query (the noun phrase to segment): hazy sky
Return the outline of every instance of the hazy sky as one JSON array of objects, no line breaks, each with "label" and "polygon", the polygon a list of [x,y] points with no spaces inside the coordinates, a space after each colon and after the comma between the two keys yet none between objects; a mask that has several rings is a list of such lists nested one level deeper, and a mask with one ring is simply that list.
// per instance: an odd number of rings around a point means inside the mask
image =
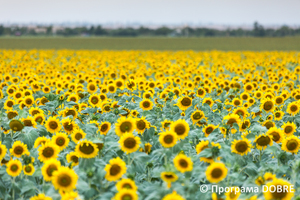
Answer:
[{"label": "hazy sky", "polygon": [[108,23],[132,23],[136,22],[141,23],[168,24],[178,24],[187,23],[206,24],[210,23],[232,25],[251,24],[256,20],[263,24],[277,24],[300,25],[300,0],[0,0],[0,23],[12,23],[16,22],[21,23],[51,23],[74,22]]}]

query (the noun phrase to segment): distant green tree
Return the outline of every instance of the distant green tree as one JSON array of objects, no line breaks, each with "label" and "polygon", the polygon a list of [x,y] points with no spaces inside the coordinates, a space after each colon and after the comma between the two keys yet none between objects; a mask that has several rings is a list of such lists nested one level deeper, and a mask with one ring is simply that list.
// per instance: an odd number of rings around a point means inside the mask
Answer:
[{"label": "distant green tree", "polygon": [[255,22],[254,25],[253,31],[253,35],[256,37],[264,37],[266,35],[264,27],[257,22]]},{"label": "distant green tree", "polygon": [[1,24],[0,29],[0,35],[3,35],[5,30],[3,26]]}]

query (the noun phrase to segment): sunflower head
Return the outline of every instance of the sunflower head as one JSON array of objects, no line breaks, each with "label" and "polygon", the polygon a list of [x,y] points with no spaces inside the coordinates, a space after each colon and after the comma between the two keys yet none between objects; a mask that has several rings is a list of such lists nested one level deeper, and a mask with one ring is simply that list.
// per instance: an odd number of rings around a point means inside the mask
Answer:
[{"label": "sunflower head", "polygon": [[115,181],[121,178],[124,173],[125,175],[126,171],[126,164],[123,160],[118,157],[113,159],[112,159],[108,162],[110,163],[106,165],[104,171],[105,169],[106,173],[105,178],[109,181]]},{"label": "sunflower head", "polygon": [[254,141],[256,144],[257,149],[261,150],[265,149],[269,144],[271,146],[273,143],[272,136],[270,135],[264,134],[260,134],[262,135],[256,136]]},{"label": "sunflower head", "polygon": [[72,190],[76,188],[77,181],[78,179],[78,175],[71,169],[67,167],[62,167],[62,166],[53,172],[52,183],[55,188],[55,189],[65,191],[67,192]]},{"label": "sunflower head", "polygon": [[11,120],[9,124],[10,128],[14,131],[21,131],[24,127],[24,125],[18,120]]},{"label": "sunflower head", "polygon": [[83,140],[78,142],[75,148],[75,152],[77,153],[79,157],[84,158],[93,158],[97,156],[99,151],[97,145],[91,142],[86,140]]},{"label": "sunflower head", "polygon": [[135,130],[136,126],[135,120],[133,118],[129,117],[129,118],[122,117],[120,118],[119,118],[115,126],[115,129],[116,133],[119,137],[126,133],[126,132],[131,133]]},{"label": "sunflower head", "polygon": [[192,171],[193,167],[193,163],[190,157],[187,157],[187,156],[183,154],[180,154],[176,156],[173,161],[176,168],[176,169],[182,173],[189,171]]},{"label": "sunflower head", "polygon": [[223,163],[215,162],[211,164],[207,167],[206,172],[206,177],[209,182],[213,183],[217,183],[223,180],[227,175],[227,171],[228,171],[226,167]]},{"label": "sunflower head", "polygon": [[126,133],[122,135],[119,141],[120,147],[121,145],[121,150],[127,153],[132,153],[138,150],[140,143],[140,138],[137,136],[135,136],[131,133]]},{"label": "sunflower head", "polygon": [[179,139],[183,139],[188,136],[189,130],[190,130],[189,125],[184,119],[180,119],[172,123],[170,127],[170,131],[175,132],[178,138]]},{"label": "sunflower head", "polygon": [[125,179],[120,180],[116,185],[117,190],[120,191],[126,189],[126,190],[130,190],[137,191],[137,187],[134,181],[130,179],[126,178],[127,179],[123,178]]},{"label": "sunflower head", "polygon": [[235,140],[232,142],[231,149],[232,152],[239,154],[243,156],[243,155],[247,155],[247,153],[251,151],[251,148],[252,146],[249,140],[245,138],[241,140]]}]

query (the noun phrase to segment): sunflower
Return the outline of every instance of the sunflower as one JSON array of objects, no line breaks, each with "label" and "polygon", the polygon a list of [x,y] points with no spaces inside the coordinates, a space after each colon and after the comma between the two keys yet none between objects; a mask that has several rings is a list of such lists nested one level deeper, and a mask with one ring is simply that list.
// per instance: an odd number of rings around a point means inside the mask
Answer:
[{"label": "sunflower", "polygon": [[10,160],[6,165],[6,170],[7,174],[13,177],[15,177],[19,175],[22,171],[22,163],[18,160]]},{"label": "sunflower", "polygon": [[58,119],[55,117],[49,117],[45,124],[45,126],[48,132],[49,131],[51,133],[55,133],[59,131],[60,131],[61,127],[61,124],[59,123],[59,119]]},{"label": "sunflower", "polygon": [[69,118],[66,118],[62,120],[61,123],[63,127],[65,132],[69,134],[72,134],[73,131],[78,128],[77,124],[74,122],[76,121],[74,121]]},{"label": "sunflower", "polygon": [[284,137],[283,131],[281,129],[274,127],[273,127],[269,129],[268,130],[266,133],[267,135],[271,135],[272,136],[272,140],[277,143],[280,143]]},{"label": "sunflower", "polygon": [[277,121],[281,120],[283,117],[285,113],[282,111],[276,111],[274,114],[274,119]]},{"label": "sunflower", "polygon": [[180,195],[176,193],[178,192],[174,191],[170,194],[168,194],[164,196],[162,200],[186,200]]},{"label": "sunflower", "polygon": [[140,108],[144,110],[151,110],[153,107],[153,102],[148,99],[143,99],[139,104]]},{"label": "sunflower", "polygon": [[15,141],[11,149],[10,150],[11,155],[12,155],[19,158],[23,155],[28,155],[30,154],[28,150],[27,145],[23,143],[20,141]]},{"label": "sunflower", "polygon": [[34,144],[34,148],[36,148],[40,145],[44,144],[51,141],[50,139],[45,137],[46,136],[41,136],[43,137],[39,137],[35,140]]},{"label": "sunflower", "polygon": [[146,143],[144,147],[144,152],[148,154],[151,152],[151,147],[153,146],[149,143]]},{"label": "sunflower", "polygon": [[[293,185],[289,183],[289,182],[282,179],[278,179],[276,178],[269,182],[265,185],[268,189],[267,191],[263,193],[264,196],[266,200],[280,199],[281,200],[289,200],[293,198],[295,190],[293,189]],[[281,190],[278,190],[278,188],[281,188]],[[287,189],[282,189],[285,188]],[[275,192],[274,190],[275,188]],[[281,187],[278,187],[279,186]]]},{"label": "sunflower", "polygon": [[249,113],[248,113],[246,108],[238,107],[240,108],[235,108],[237,109],[233,110],[233,113],[238,115],[238,117],[239,115],[241,119],[245,119],[244,118],[249,116]]},{"label": "sunflower", "polygon": [[137,187],[134,181],[128,178],[125,179],[125,178],[121,180],[116,184],[116,187],[119,192],[120,191],[125,189],[135,191],[137,191]]},{"label": "sunflower", "polygon": [[271,135],[263,134],[262,134],[258,136],[255,136],[255,140],[254,141],[256,144],[257,149],[261,150],[265,149],[268,145],[272,146],[273,142],[272,137]]},{"label": "sunflower", "polygon": [[138,200],[138,196],[136,192],[137,191],[124,189],[122,190],[121,190],[117,193],[116,194],[114,198],[112,199],[117,200]]},{"label": "sunflower", "polygon": [[126,164],[121,158],[117,157],[117,158],[112,159],[108,162],[110,163],[106,165],[104,169],[106,171],[106,175],[105,176],[106,180],[111,181],[116,181],[122,177],[126,172],[127,168],[126,169]]},{"label": "sunflower", "polygon": [[106,135],[111,128],[111,123],[109,122],[104,121],[106,122],[102,122],[100,126],[99,125],[99,130],[101,135]]},{"label": "sunflower", "polygon": [[296,154],[298,153],[300,145],[300,139],[297,137],[293,135],[289,136],[282,141],[282,145],[281,149],[288,152]]},{"label": "sunflower", "polygon": [[131,116],[136,117],[140,114],[139,113],[137,110],[133,110],[130,112]]},{"label": "sunflower", "polygon": [[137,118],[136,121],[136,128],[137,132],[141,134],[144,133],[145,129],[149,128],[149,122],[144,118],[146,117],[141,117],[143,118]]},{"label": "sunflower", "polygon": [[17,116],[18,116],[18,112],[17,111],[9,110],[10,111],[6,111],[7,115],[8,120],[9,119],[12,119]]},{"label": "sunflower", "polygon": [[2,144],[1,140],[0,143],[0,161],[5,157],[7,150],[6,146]]},{"label": "sunflower", "polygon": [[57,158],[59,153],[59,147],[55,144],[51,142],[46,142],[48,143],[40,144],[43,146],[39,147],[38,152],[39,150],[39,155],[38,159],[42,162],[44,162],[52,158]]},{"label": "sunflower", "polygon": [[55,170],[52,175],[52,183],[55,188],[56,189],[68,192],[76,188],[77,181],[78,179],[78,175],[71,169],[67,167],[62,167],[62,166],[57,169],[59,170]]},{"label": "sunflower", "polygon": [[70,152],[67,156],[67,160],[69,163],[73,163],[70,165],[75,166],[79,164],[79,157],[77,153],[75,152]]},{"label": "sunflower", "polygon": [[296,128],[297,128],[295,124],[293,123],[295,122],[290,123],[292,122],[286,122],[288,123],[283,122],[285,123],[280,127],[283,129],[283,133],[288,136],[295,134],[293,133],[296,132]]},{"label": "sunflower", "polygon": [[229,187],[229,191],[225,192],[226,200],[237,200],[239,197],[241,193],[240,192],[240,188],[236,186],[234,187]]},{"label": "sunflower", "polygon": [[37,195],[30,198],[30,200],[52,200],[52,198],[50,197],[45,196],[45,194],[41,193]]},{"label": "sunflower", "polygon": [[232,101],[232,105],[236,107],[241,106],[242,105],[242,101],[240,99],[236,98],[235,97]]},{"label": "sunflower", "polygon": [[33,121],[34,120],[36,124],[42,124],[40,125],[44,124],[45,120],[45,116],[42,114],[37,114],[33,117]]},{"label": "sunflower", "polygon": [[32,96],[25,96],[23,99],[24,104],[28,107],[28,108],[32,106],[34,102],[34,97]]},{"label": "sunflower", "polygon": [[275,179],[276,177],[276,175],[269,172],[266,172],[264,175],[264,180],[267,181],[271,181]]},{"label": "sunflower", "polygon": [[164,132],[160,133],[159,140],[159,141],[162,145],[163,147],[168,148],[172,147],[176,144],[177,140],[177,134],[175,132],[169,131]]},{"label": "sunflower", "polygon": [[27,165],[26,164],[23,168],[23,171],[25,175],[29,176],[33,175],[33,174],[35,171],[35,169],[33,165],[31,164]]},{"label": "sunflower", "polygon": [[79,157],[84,158],[93,158],[97,156],[99,151],[97,145],[91,142],[86,140],[83,140],[78,142],[75,148],[75,152],[77,153]]},{"label": "sunflower", "polygon": [[135,152],[136,151],[137,151],[141,142],[140,143],[140,138],[137,136],[135,136],[131,133],[126,133],[122,135],[119,141],[120,147],[121,145],[121,150],[124,152],[126,152],[126,154]]},{"label": "sunflower", "polygon": [[261,102],[261,106],[260,104],[261,109],[265,110],[267,112],[273,112],[273,111],[275,107],[275,105],[274,100],[269,99],[271,98],[265,98],[267,99],[263,99]]},{"label": "sunflower", "polygon": [[9,110],[11,110],[13,107],[14,104],[15,106],[16,102],[15,101],[11,99],[7,99],[4,104],[4,109]]},{"label": "sunflower", "polygon": [[89,103],[92,107],[99,107],[100,105],[101,100],[99,96],[100,95],[95,94],[93,94],[91,95],[90,96],[88,101]]},{"label": "sunflower", "polygon": [[286,111],[291,115],[294,116],[299,113],[300,108],[299,107],[298,103],[296,102],[291,102],[293,103],[289,103]]},{"label": "sunflower", "polygon": [[86,134],[87,133],[82,132],[84,131],[78,128],[76,128],[71,135],[72,141],[75,141],[73,142],[78,143],[80,140],[85,138]]},{"label": "sunflower", "polygon": [[96,92],[98,88],[97,89],[97,84],[92,82],[90,83],[88,83],[87,88],[88,92],[91,94]]},{"label": "sunflower", "polygon": [[183,139],[188,136],[189,130],[190,130],[189,125],[184,119],[180,119],[172,123],[170,127],[170,131],[175,132],[177,134],[177,138],[179,139]]},{"label": "sunflower", "polygon": [[191,106],[192,106],[192,98],[191,98],[187,96],[182,96],[177,102],[177,106],[182,110],[184,111]]},{"label": "sunflower", "polygon": [[51,140],[54,144],[56,144],[59,148],[61,150],[65,149],[68,145],[70,140],[69,139],[67,135],[65,133],[59,132],[60,133],[55,133],[57,134],[53,136]]},{"label": "sunflower", "polygon": [[236,123],[239,125],[241,121],[240,117],[236,114],[228,114],[230,115],[226,115],[224,118],[224,120],[227,120],[226,124],[230,126],[231,128],[235,122]]},{"label": "sunflower", "polygon": [[183,154],[178,154],[174,159],[173,161],[176,168],[176,169],[182,173],[189,171],[192,171],[193,169],[193,163],[190,157],[187,156]]},{"label": "sunflower", "polygon": [[78,113],[75,107],[71,108],[66,108],[62,111],[60,111],[60,115],[61,113],[64,118],[65,118],[69,116],[73,116],[73,119],[77,118],[78,114]]},{"label": "sunflower", "polygon": [[250,127],[251,123],[250,124],[250,120],[245,120],[241,123],[240,130],[242,132],[246,130],[246,129]]},{"label": "sunflower", "polygon": [[275,98],[275,103],[276,105],[280,105],[284,103],[284,99],[285,100],[283,96],[278,96],[276,97]]},{"label": "sunflower", "polygon": [[162,126],[161,130],[163,131],[163,129],[168,130],[170,129],[170,124],[171,126],[172,121],[165,119],[162,123],[161,121]]},{"label": "sunflower", "polygon": [[22,118],[21,120],[24,125],[24,126],[28,127],[32,127],[36,128],[37,123],[35,121],[33,117],[28,116],[27,118]]},{"label": "sunflower", "polygon": [[273,128],[271,127],[275,127],[275,123],[274,122],[270,120],[265,120],[267,121],[263,122],[263,126],[267,128],[268,129]]},{"label": "sunflower", "polygon": [[214,102],[211,98],[204,98],[202,104],[203,102],[203,106],[205,103],[208,104],[211,108],[213,106]]},{"label": "sunflower", "polygon": [[251,151],[252,146],[250,141],[247,139],[246,138],[239,140],[235,140],[233,141],[231,147],[231,151],[234,153],[242,155],[240,156],[247,155],[247,153]]},{"label": "sunflower", "polygon": [[213,162],[215,163],[211,163],[207,168],[205,174],[206,172],[206,177],[209,182],[213,183],[217,183],[221,181],[226,178],[228,170],[227,170],[226,166],[222,163],[218,162]]},{"label": "sunflower", "polygon": [[[209,147],[209,141],[200,141],[196,146],[196,150],[197,154],[198,154],[204,150],[204,149],[208,148],[212,148],[221,149],[221,148],[220,144],[212,142],[211,143],[211,147]],[[208,163],[213,163],[214,161],[214,157],[200,157],[200,161],[202,161]],[[220,157],[217,157],[216,160],[220,160]]]},{"label": "sunflower", "polygon": [[217,128],[219,127],[212,124],[209,125],[205,126],[203,130],[203,131],[205,135],[205,137],[207,137]]},{"label": "sunflower", "polygon": [[9,124],[10,128],[14,131],[21,131],[24,127],[24,125],[18,120],[11,120]]},{"label": "sunflower", "polygon": [[118,119],[116,124],[115,125],[115,131],[116,133],[119,137],[126,133],[126,132],[131,133],[135,130],[136,126],[135,120],[134,119],[130,117],[126,118],[127,117],[122,117]]},{"label": "sunflower", "polygon": [[206,94],[206,93],[205,89],[201,88],[198,88],[196,92],[196,96],[202,98],[204,98]]},{"label": "sunflower", "polygon": [[162,172],[161,175],[161,179],[167,183],[169,186],[170,184],[171,183],[177,181],[178,177],[174,172]]},{"label": "sunflower", "polygon": [[205,119],[205,117],[204,113],[200,110],[198,110],[194,111],[191,115],[191,119],[193,123],[194,124],[199,121],[203,119],[204,117]]},{"label": "sunflower", "polygon": [[244,92],[240,94],[240,98],[245,101],[247,101],[250,97],[248,93],[246,92]]}]

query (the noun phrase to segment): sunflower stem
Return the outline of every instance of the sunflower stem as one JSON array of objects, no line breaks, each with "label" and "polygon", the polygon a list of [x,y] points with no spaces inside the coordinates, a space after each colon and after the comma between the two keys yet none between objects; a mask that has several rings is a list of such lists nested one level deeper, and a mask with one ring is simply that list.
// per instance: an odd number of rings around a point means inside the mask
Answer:
[{"label": "sunflower stem", "polygon": [[260,150],[259,159],[259,161],[261,161],[262,155],[262,150]]},{"label": "sunflower stem", "polygon": [[14,188],[15,180],[16,177],[13,177],[12,188],[12,199],[15,200],[15,192]]},{"label": "sunflower stem", "polygon": [[129,152],[127,159],[129,160],[127,160],[127,164],[130,165],[130,154]]}]

